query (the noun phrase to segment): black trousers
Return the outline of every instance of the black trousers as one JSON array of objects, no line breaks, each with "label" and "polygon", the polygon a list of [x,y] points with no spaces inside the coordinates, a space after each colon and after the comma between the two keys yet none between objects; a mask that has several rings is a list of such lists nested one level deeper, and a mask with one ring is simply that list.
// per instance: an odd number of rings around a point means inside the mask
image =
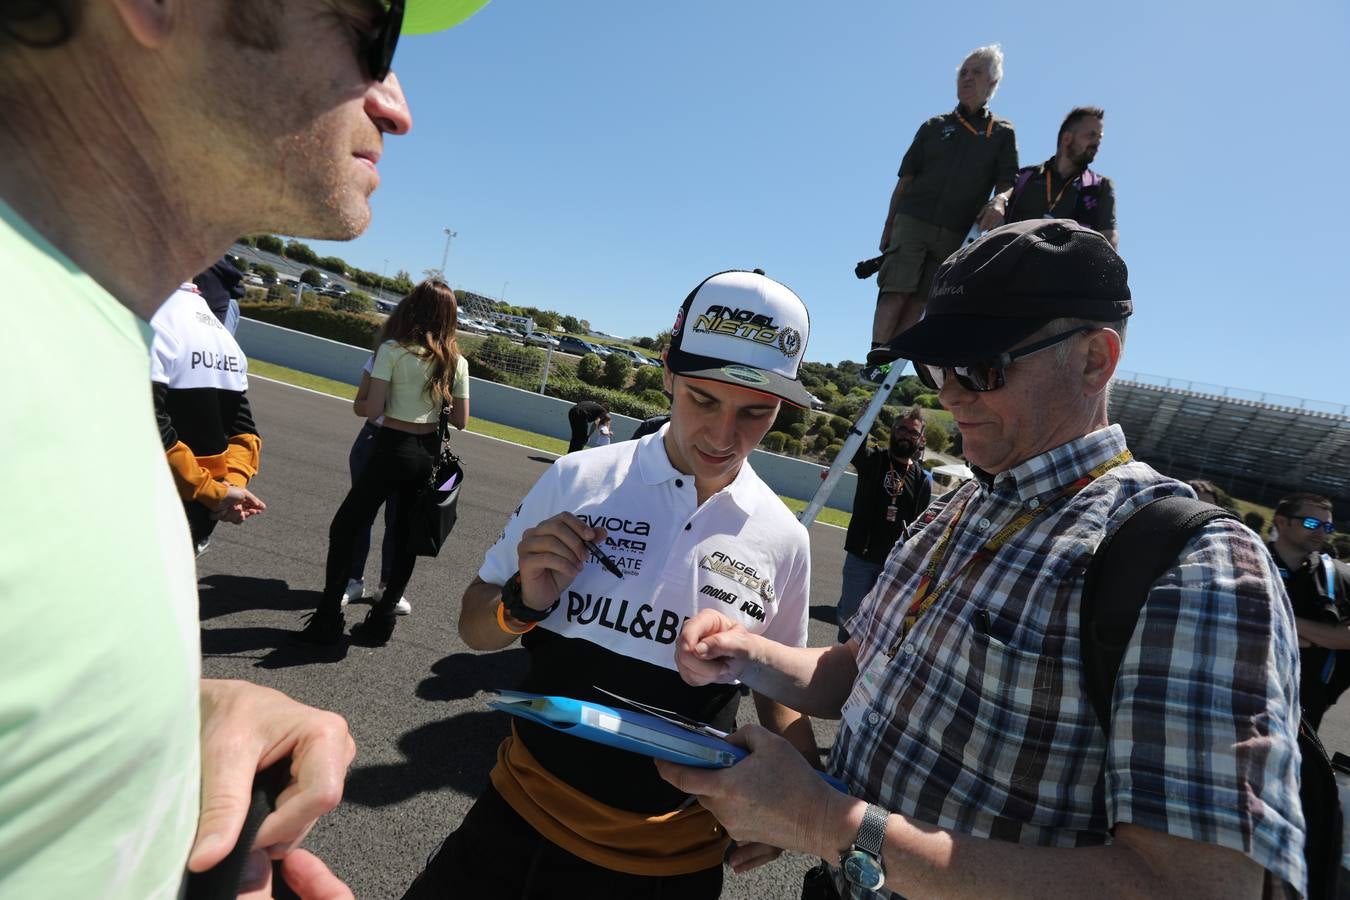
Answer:
[{"label": "black trousers", "polygon": [[[393,493],[401,509],[410,510],[432,473],[439,442],[436,434],[417,435],[382,427],[376,438],[372,458],[338,509],[330,525],[324,589],[319,611],[338,614],[349,573],[352,556],[363,532],[368,533],[380,508]],[[395,518],[392,567],[384,595],[395,600],[402,596],[413,571],[416,559],[407,539],[408,515]]]},{"label": "black trousers", "polygon": [[446,840],[404,896],[404,900],[441,900],[460,897],[487,900],[570,900],[577,898],[601,898],[605,900],[716,900],[721,894],[723,876],[721,866],[682,876],[638,876],[605,869],[575,856],[539,835],[490,785],[457,828]]},{"label": "black trousers", "polygon": [[211,518],[211,511],[201,503],[194,501],[185,501],[183,505],[190,529],[194,549],[209,539],[218,523],[218,521]]},{"label": "black trousers", "polygon": [[571,432],[571,438],[567,453],[575,452],[585,447],[590,435],[591,420],[585,412],[575,407],[569,409],[568,415]]}]

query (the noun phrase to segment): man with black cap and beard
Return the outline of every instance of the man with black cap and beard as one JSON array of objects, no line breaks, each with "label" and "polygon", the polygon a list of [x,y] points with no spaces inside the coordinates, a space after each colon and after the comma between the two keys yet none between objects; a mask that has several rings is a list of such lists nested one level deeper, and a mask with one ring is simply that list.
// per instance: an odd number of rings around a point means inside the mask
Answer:
[{"label": "man with black cap and beard", "polygon": [[891,426],[888,445],[883,448],[862,444],[852,460],[857,476],[853,507],[845,542],[846,555],[841,578],[841,594],[836,610],[840,642],[849,639],[843,624],[856,612],[863,597],[872,589],[892,548],[904,530],[927,506],[931,498],[931,478],[921,463],[926,440],[924,419],[916,406],[897,414]]},{"label": "man with black cap and beard", "polygon": [[732,837],[818,855],[830,865],[826,877],[845,898],[1039,896],[1254,897],[1306,893],[1305,820],[1299,797],[1298,650],[1293,610],[1260,538],[1233,519],[1216,519],[1197,529],[1172,565],[1150,585],[1101,723],[1090,698],[1078,618],[1088,562],[1106,535],[1145,503],[1191,490],[1131,457],[1122,430],[1107,420],[1107,394],[1132,309],[1125,264],[1101,234],[1068,220],[1035,219],[998,228],[947,259],[936,276],[926,318],[894,342],[955,418],[976,478],[932,504],[912,527],[848,628],[851,640],[826,648],[789,648],[751,633],[716,610],[702,610],[684,625],[675,662],[690,685],[741,682],[795,710],[843,720],[827,767],[849,787],[849,795],[832,790],[781,740],[752,725],[732,736],[751,752],[729,769],[713,771],[656,763],[665,778],[714,813]]}]

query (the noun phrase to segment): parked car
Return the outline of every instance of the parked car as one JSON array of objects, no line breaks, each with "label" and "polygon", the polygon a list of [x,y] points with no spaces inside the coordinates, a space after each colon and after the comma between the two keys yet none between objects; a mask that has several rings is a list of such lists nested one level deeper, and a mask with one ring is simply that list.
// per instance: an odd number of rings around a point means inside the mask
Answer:
[{"label": "parked car", "polygon": [[544,347],[559,347],[560,341],[541,331],[535,331],[525,336],[526,343]]},{"label": "parked car", "polygon": [[608,356],[610,351],[594,343],[566,335],[559,339],[559,347],[561,351],[581,356],[592,353],[602,356]]},{"label": "parked car", "polygon": [[250,273],[244,275],[242,279],[245,284],[257,287],[264,287],[265,283],[262,277],[255,273],[250,272]]},{"label": "parked car", "polygon": [[648,365],[654,365],[659,366],[660,362],[637,351],[637,350],[627,347],[613,346],[609,348],[613,353],[617,353],[626,357],[631,360],[634,364],[639,366]]}]

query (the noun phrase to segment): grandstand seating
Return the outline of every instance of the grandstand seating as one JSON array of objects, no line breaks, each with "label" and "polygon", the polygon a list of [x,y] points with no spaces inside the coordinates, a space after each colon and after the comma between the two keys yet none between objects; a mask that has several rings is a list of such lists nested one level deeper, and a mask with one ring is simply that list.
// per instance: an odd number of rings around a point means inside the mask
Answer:
[{"label": "grandstand seating", "polygon": [[1207,478],[1244,499],[1272,506],[1282,495],[1303,489],[1332,497],[1341,531],[1350,523],[1350,407],[1268,395],[1121,371],[1113,383],[1110,404],[1110,420],[1121,425],[1135,456],[1167,474],[1180,479]]}]

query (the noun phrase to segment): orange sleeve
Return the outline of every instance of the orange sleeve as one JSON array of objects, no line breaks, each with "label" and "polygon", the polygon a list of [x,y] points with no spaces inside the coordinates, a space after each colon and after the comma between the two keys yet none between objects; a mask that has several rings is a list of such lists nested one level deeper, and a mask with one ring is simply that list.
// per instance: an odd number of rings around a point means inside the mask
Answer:
[{"label": "orange sleeve", "polygon": [[243,433],[232,436],[223,455],[226,468],[224,478],[228,483],[244,488],[259,470],[260,462],[261,439],[256,433]]},{"label": "orange sleeve", "polygon": [[214,478],[208,470],[199,465],[196,458],[189,447],[180,440],[166,451],[166,456],[181,498],[185,501],[196,501],[213,508],[223,500],[227,491],[227,486]]}]

